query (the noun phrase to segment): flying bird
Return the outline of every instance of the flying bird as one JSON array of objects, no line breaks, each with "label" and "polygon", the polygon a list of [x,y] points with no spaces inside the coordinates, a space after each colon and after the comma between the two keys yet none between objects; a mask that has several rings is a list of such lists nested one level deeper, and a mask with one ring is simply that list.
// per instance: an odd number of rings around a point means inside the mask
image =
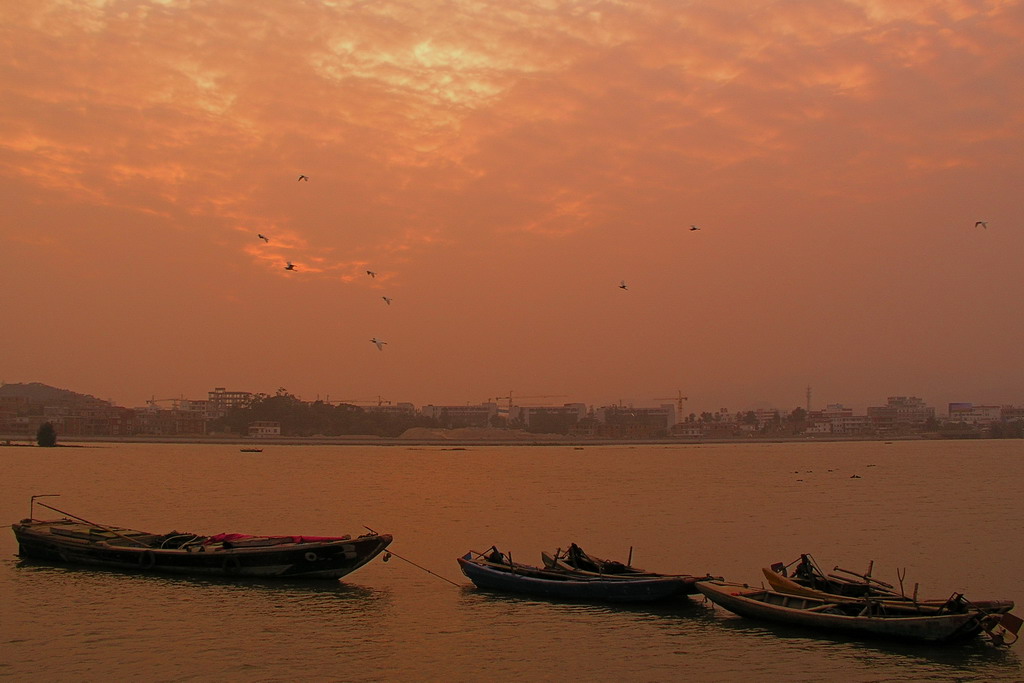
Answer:
[{"label": "flying bird", "polygon": [[307,181],[307,183],[309,179],[308,176],[304,175],[305,174],[300,174],[297,180],[300,181]]},{"label": "flying bird", "polygon": [[269,238],[266,236],[262,234],[258,234],[258,238],[259,238],[266,242],[269,242]]},{"label": "flying bird", "polygon": [[377,273],[373,271],[367,270],[366,272],[371,278],[375,278],[375,277]]},{"label": "flying bird", "polygon": [[987,221],[978,220],[980,221],[976,221],[975,226],[976,227],[980,226],[986,229],[987,229]]},{"label": "flying bird", "polygon": [[392,299],[386,296],[383,296],[382,298],[388,306],[389,305],[390,305],[392,301]]},{"label": "flying bird", "polygon": [[386,342],[375,337],[370,340],[370,341],[376,345],[379,350],[383,350],[383,346],[388,342]]},{"label": "flying bird", "polygon": [[625,290],[629,289],[628,288],[626,283],[624,280],[620,282],[619,288]]},{"label": "flying bird", "polygon": [[289,260],[284,268],[285,270],[294,271],[296,270],[296,266],[291,262]]},{"label": "flying bird", "polygon": [[691,231],[696,231],[701,229],[699,227],[695,225],[691,225],[690,230]]}]

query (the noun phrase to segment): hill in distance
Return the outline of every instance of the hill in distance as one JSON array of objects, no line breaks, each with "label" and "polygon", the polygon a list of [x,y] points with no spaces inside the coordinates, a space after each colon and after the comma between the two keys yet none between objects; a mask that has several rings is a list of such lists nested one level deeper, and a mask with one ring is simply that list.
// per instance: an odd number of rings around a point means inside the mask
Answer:
[{"label": "hill in distance", "polygon": [[90,395],[81,394],[70,390],[58,388],[36,382],[24,383],[0,384],[0,397],[9,397],[26,398],[32,403],[55,404],[72,404],[97,403],[108,404],[108,402]]}]

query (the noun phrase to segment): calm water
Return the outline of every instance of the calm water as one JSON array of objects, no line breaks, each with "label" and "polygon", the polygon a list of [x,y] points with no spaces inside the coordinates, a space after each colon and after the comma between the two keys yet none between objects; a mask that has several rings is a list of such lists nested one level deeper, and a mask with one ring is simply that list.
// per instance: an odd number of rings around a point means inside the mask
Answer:
[{"label": "calm water", "polygon": [[1024,442],[984,442],[552,447],[441,447],[270,446],[261,454],[240,453],[237,446],[124,444],[62,449],[1,448],[0,523],[25,518],[32,493],[61,493],[45,501],[91,520],[156,531],[358,534],[364,525],[395,535],[394,552],[459,584],[458,588],[397,558],[376,561],[337,583],[236,582],[143,576],[22,563],[9,528],[0,534],[0,677],[23,680],[82,681],[121,679],[294,681],[495,680],[677,681],[783,680],[791,681],[1024,680],[1024,643],[1004,651],[980,643],[951,648],[858,642],[748,622],[694,598],[655,608],[555,603],[480,592],[459,574],[455,556],[497,544],[520,561],[539,562],[539,553],[575,542],[594,554],[624,559],[632,545],[634,564],[654,570],[722,575],[731,580],[760,582],[760,567],[811,551],[823,566],[863,570],[874,559],[876,577],[896,583],[896,568],[906,568],[908,589],[918,582],[923,596],[946,597],[955,590],[977,598],[1008,598],[1024,604],[1024,505]]}]

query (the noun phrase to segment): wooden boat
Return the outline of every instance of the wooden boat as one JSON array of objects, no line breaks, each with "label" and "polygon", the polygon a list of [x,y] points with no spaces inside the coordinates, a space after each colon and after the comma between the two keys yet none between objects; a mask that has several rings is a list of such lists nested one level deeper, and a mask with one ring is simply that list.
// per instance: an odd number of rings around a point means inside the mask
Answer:
[{"label": "wooden boat", "polygon": [[[916,588],[913,596],[908,596],[891,585],[871,577],[873,562],[863,575],[836,567],[833,571],[843,572],[843,576],[824,573],[810,555],[802,554],[799,559],[788,565],[777,563],[767,568],[762,568],[763,575],[773,590],[788,594],[830,599],[838,597],[869,598],[886,602],[912,605],[921,612],[949,609],[949,599],[917,599]],[[1015,607],[1014,602],[1010,600],[970,601],[976,607],[990,612],[1007,613]],[[790,577],[788,569],[795,566]]]},{"label": "wooden boat", "polygon": [[559,599],[617,602],[647,602],[665,599],[678,594],[683,588],[682,579],[675,577],[662,577],[614,578],[576,575],[562,571],[550,570],[515,562],[493,547],[484,553],[470,552],[457,559],[463,573],[479,588]]},{"label": "wooden boat", "polygon": [[[790,578],[781,575],[769,568],[762,568],[762,572],[771,588],[775,591],[792,595],[812,597],[826,600],[847,597],[837,594],[806,587]],[[920,612],[936,611],[948,606],[948,599],[917,599],[899,594],[891,595],[883,593],[871,597],[884,603],[893,603],[913,606]],[[1016,604],[1011,600],[986,600],[982,601],[970,601],[975,607],[991,612],[1005,613],[1012,610]]]},{"label": "wooden boat", "polygon": [[18,542],[20,556],[38,560],[129,570],[144,573],[156,572],[211,576],[338,579],[360,568],[384,550],[392,541],[391,535],[372,532],[354,538],[350,536],[328,537],[299,535],[289,536],[266,536],[230,533],[207,536],[175,531],[159,534],[94,523],[45,505],[67,517],[52,521],[37,520],[31,517],[11,525]]},{"label": "wooden boat", "polygon": [[251,448],[242,448],[241,447],[240,452],[249,453],[260,453],[264,450],[261,448],[249,447]]},{"label": "wooden boat", "polygon": [[545,551],[541,553],[543,566],[547,569],[560,571],[586,577],[623,578],[631,579],[640,578],[657,578],[666,577],[677,578],[682,581],[681,594],[692,595],[698,593],[694,584],[698,581],[713,578],[709,575],[702,577],[686,574],[668,574],[652,572],[613,560],[608,560],[587,554],[573,542],[564,552],[558,548],[553,556]]},{"label": "wooden boat", "polygon": [[778,563],[771,565],[770,570],[775,575],[786,578],[805,588],[830,594],[851,597],[887,597],[898,598],[903,597],[893,585],[871,577],[873,563],[869,564],[868,570],[863,574],[835,567],[832,572],[841,572],[842,575],[835,573],[825,573],[810,554],[801,554],[798,559],[788,564]]},{"label": "wooden boat", "polygon": [[967,640],[985,631],[995,643],[1008,644],[1016,641],[1016,631],[1020,626],[1020,619],[1011,614],[994,614],[961,603],[962,611],[922,614],[907,606],[901,606],[868,599],[842,599],[834,596],[829,600],[806,596],[795,596],[763,588],[714,580],[697,583],[698,590],[714,603],[740,616],[814,629],[820,632],[843,633],[866,637],[882,637],[903,640],[939,643],[948,643]]}]

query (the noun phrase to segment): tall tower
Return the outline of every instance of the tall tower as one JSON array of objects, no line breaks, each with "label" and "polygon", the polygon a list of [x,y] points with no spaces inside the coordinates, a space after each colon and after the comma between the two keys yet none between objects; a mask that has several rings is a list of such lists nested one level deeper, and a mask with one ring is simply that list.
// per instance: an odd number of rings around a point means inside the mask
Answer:
[{"label": "tall tower", "polygon": [[812,393],[810,384],[806,388],[806,409],[808,413],[811,411],[811,397]]}]

